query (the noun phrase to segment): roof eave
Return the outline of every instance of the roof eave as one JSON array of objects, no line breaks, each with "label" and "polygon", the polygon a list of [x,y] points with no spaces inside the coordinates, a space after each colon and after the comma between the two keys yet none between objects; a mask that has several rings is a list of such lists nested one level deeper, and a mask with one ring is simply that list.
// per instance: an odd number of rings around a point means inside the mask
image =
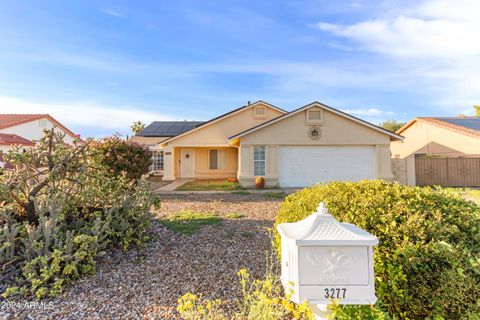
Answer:
[{"label": "roof eave", "polygon": [[166,145],[167,143],[180,137],[188,134],[193,133],[192,132],[211,124],[233,115],[241,111],[245,110],[254,106],[257,104],[264,104],[271,108],[275,109],[285,114],[288,114],[288,112],[282,109],[272,105],[264,101],[260,100],[257,101],[248,105],[243,106],[228,112],[224,114],[207,121],[203,123],[198,126],[180,134],[172,137],[166,140],[161,143],[162,145]]},{"label": "roof eave", "polygon": [[359,118],[353,116],[344,112],[321,103],[317,101],[315,101],[302,107],[296,109],[288,113],[278,117],[254,127],[239,133],[228,138],[230,140],[240,138],[270,125],[276,122],[280,121],[300,112],[316,105],[326,109],[329,111],[337,114],[347,118],[353,121],[359,122],[375,130],[383,133],[390,136],[390,141],[400,140],[404,140],[404,137],[398,134],[392,132],[368,122]]}]

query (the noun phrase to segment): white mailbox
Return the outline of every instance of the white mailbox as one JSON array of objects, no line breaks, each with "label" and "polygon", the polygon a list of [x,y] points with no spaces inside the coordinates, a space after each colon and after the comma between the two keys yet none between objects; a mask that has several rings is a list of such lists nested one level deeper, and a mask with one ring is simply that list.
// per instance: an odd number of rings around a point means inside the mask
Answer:
[{"label": "white mailbox", "polygon": [[378,244],[378,238],[352,224],[339,222],[330,214],[322,201],[318,207],[317,211],[305,219],[295,223],[282,223],[276,226],[281,236],[282,273],[281,278],[283,286],[287,292],[293,289],[292,302],[301,303],[307,300],[313,305],[328,305],[332,299],[337,300],[339,304],[374,304],[376,300],[374,285],[373,246]]}]

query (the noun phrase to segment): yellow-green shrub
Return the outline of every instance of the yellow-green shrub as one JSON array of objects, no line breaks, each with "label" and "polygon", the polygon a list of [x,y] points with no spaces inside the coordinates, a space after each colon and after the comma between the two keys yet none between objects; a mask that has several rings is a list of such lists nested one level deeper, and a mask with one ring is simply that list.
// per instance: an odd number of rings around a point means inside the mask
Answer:
[{"label": "yellow-green shrub", "polygon": [[242,290],[242,299],[237,302],[237,309],[232,312],[227,312],[221,307],[226,303],[221,300],[216,300],[204,299],[190,293],[187,293],[178,299],[178,303],[177,310],[185,320],[224,320],[228,319],[251,320],[262,320],[301,319],[306,320],[313,319],[313,315],[308,304],[297,305],[289,301],[289,295],[284,295],[284,291],[279,282],[278,275],[268,272],[264,279],[251,279],[251,276],[246,269],[242,269],[237,273]]},{"label": "yellow-green shrub", "polygon": [[450,192],[426,187],[410,187],[378,180],[357,182],[334,182],[327,185],[320,185],[305,189],[287,197],[276,219],[276,224],[301,220],[314,212],[320,201],[325,202],[329,210],[338,220],[353,223],[379,237],[380,243],[375,252],[376,293],[379,298],[375,309],[353,306],[339,309],[335,312],[343,319],[363,319],[385,318],[387,313],[392,317],[404,319],[463,319],[479,317],[480,313],[480,208],[473,203],[465,200]]}]

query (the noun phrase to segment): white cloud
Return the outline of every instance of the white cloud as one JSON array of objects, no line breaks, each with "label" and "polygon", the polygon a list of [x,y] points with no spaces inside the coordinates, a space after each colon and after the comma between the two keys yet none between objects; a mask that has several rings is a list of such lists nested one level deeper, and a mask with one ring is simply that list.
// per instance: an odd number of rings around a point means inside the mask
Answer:
[{"label": "white cloud", "polygon": [[319,22],[314,26],[318,29],[348,40],[348,46],[354,46],[357,50],[372,51],[382,55],[398,67],[405,70],[403,74],[404,80],[416,82],[416,90],[420,89],[431,96],[431,101],[441,108],[450,112],[457,112],[480,100],[480,41],[478,41],[480,2],[475,0],[424,0],[411,7],[395,7],[385,11],[381,16],[347,25]]},{"label": "white cloud", "polygon": [[379,117],[392,116],[396,115],[396,113],[388,111],[384,111],[376,108],[369,108],[367,109],[342,109],[342,111],[353,115],[363,116],[370,117]]},{"label": "white cloud", "polygon": [[109,9],[102,9],[101,11],[106,14],[112,16],[120,18],[125,18],[126,16],[126,15],[117,11]]},{"label": "white cloud", "polygon": [[480,19],[477,18],[480,11],[480,2],[475,0],[428,0],[413,8],[397,9],[385,17],[358,22],[350,25],[343,25],[320,22],[316,25],[320,30],[327,31],[339,36],[347,38],[358,42],[363,49],[371,50],[396,56],[417,57],[423,56],[428,57],[439,57],[450,58],[459,56],[480,54],[480,43],[477,39],[477,34],[480,27]]},{"label": "white cloud", "polygon": [[[0,96],[0,113],[47,113],[74,131],[73,128],[82,128],[88,131],[92,129],[110,134],[117,132],[128,134],[130,133],[130,127],[133,122],[138,120],[148,124],[155,120],[159,121],[164,120],[176,120],[176,117],[171,116],[154,112],[146,111],[137,107],[120,107],[96,104],[91,102],[70,102],[66,103],[33,101],[21,98],[4,96]],[[83,132],[76,132],[85,137],[87,135]]]}]

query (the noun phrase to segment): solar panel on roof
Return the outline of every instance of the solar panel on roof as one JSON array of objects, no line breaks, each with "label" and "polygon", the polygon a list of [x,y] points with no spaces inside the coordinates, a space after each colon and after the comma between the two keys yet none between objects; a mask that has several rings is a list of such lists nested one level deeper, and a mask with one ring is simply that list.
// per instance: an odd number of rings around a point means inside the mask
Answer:
[{"label": "solar panel on roof", "polygon": [[194,128],[203,123],[198,121],[156,121],[153,122],[139,133],[136,135],[143,136],[157,136],[170,137],[175,136],[190,130]]},{"label": "solar panel on roof", "polygon": [[439,120],[455,125],[464,127],[470,129],[480,131],[480,117],[473,117],[469,118],[438,118]]}]

